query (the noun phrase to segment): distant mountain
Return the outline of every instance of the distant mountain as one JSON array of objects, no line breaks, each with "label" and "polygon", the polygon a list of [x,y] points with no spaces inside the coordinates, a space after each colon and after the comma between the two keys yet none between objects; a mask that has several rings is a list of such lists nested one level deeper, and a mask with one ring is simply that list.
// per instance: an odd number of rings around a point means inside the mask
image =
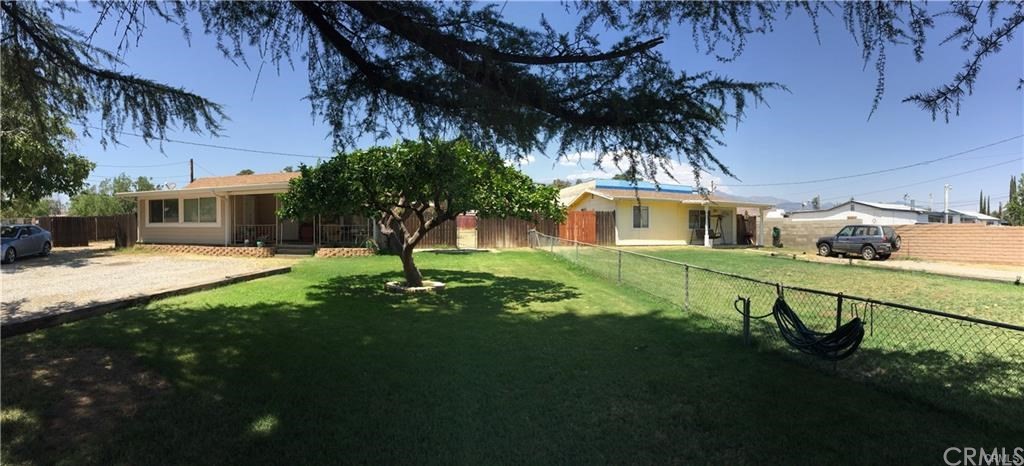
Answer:
[{"label": "distant mountain", "polygon": [[[768,204],[773,204],[775,208],[782,209],[789,212],[804,210],[813,210],[809,203],[805,206],[800,202],[789,200],[772,196],[738,196],[725,194],[725,196],[740,200],[744,200],[752,202]],[[828,209],[837,205],[835,202],[823,202],[820,209]]]}]

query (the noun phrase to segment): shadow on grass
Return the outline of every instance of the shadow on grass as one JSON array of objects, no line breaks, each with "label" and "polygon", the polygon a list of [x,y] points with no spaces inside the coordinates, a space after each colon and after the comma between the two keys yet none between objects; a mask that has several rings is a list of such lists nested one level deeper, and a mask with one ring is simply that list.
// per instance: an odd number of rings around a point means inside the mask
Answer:
[{"label": "shadow on grass", "polygon": [[[892,462],[902,459],[937,459],[948,445],[1010,445],[1021,430],[985,424],[904,400],[788,362],[774,355],[750,351],[703,319],[648,305],[629,314],[610,307],[606,313],[578,311],[585,305],[601,307],[561,281],[444,270],[425,270],[424,275],[450,283],[448,289],[434,297],[384,293],[382,283],[395,274],[338,276],[305,288],[307,303],[268,302],[243,305],[158,304],[2,342],[5,360],[13,361],[26,352],[61,352],[71,358],[79,348],[98,348],[132,356],[138,364],[162,376],[171,387],[107,435],[90,442],[47,443],[51,401],[68,396],[68,389],[34,377],[11,378],[4,363],[3,407],[21,414],[4,420],[4,454],[6,461],[139,464],[316,463],[753,463]],[[920,374],[935,383],[942,374]]]}]

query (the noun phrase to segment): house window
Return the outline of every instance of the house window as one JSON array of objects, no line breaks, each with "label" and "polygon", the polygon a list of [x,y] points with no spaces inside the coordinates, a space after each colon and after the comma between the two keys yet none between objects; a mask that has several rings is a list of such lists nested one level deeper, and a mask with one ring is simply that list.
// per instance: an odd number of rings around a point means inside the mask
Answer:
[{"label": "house window", "polygon": [[689,229],[694,230],[703,230],[707,223],[706,212],[702,210],[689,210]]},{"label": "house window", "polygon": [[649,207],[645,206],[633,206],[632,212],[633,214],[633,228],[649,228]]},{"label": "house window", "polygon": [[212,197],[200,198],[184,199],[184,223],[214,223],[217,221],[216,214],[216,198]]},{"label": "house window", "polygon": [[149,200],[149,223],[178,223],[179,214],[178,199],[164,199],[160,200]]}]

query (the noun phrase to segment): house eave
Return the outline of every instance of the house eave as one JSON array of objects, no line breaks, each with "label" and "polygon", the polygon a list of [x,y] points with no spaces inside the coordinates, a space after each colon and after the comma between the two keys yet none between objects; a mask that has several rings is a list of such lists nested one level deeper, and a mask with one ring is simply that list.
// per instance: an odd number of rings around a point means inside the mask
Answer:
[{"label": "house eave", "polygon": [[223,195],[261,194],[270,193],[279,193],[286,192],[289,187],[288,183],[267,183],[249,185],[197,188],[187,188],[168,190],[161,190],[130,192],[115,193],[115,197],[127,198],[150,199],[155,198],[202,194]]}]

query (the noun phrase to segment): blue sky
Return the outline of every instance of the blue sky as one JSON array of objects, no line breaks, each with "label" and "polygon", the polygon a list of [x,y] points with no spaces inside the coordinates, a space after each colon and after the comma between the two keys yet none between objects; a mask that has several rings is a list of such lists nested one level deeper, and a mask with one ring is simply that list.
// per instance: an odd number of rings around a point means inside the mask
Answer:
[{"label": "blue sky", "polygon": [[[823,18],[820,45],[814,38],[809,21],[799,14],[776,25],[776,32],[752,38],[742,56],[733,62],[723,64],[695,49],[688,30],[678,30],[658,49],[678,68],[693,72],[709,70],[737,79],[780,82],[791,90],[768,92],[768,105],[750,109],[746,120],[723,135],[727,145],[716,152],[742,181],[711,175],[722,188],[735,194],[773,196],[801,202],[819,194],[825,200],[843,201],[854,195],[861,200],[892,201],[908,196],[925,206],[931,193],[940,209],[943,183],[953,184],[952,206],[975,210],[979,189],[991,195],[993,206],[1006,199],[1010,174],[1024,172],[1024,139],[1017,139],[945,161],[890,173],[835,182],[776,186],[742,186],[834,177],[905,165],[962,151],[1024,134],[1024,94],[1016,90],[1017,79],[1024,76],[1024,36],[1019,36],[998,55],[987,61],[972,96],[965,101],[960,114],[948,123],[901,101],[904,96],[943,84],[955,74],[967,56],[955,44],[937,45],[944,28],[931,35],[923,63],[915,62],[909,47],[889,51],[886,97],[870,121],[868,117],[876,81],[873,66],[863,67],[858,46],[835,18]],[[329,156],[332,147],[327,127],[311,115],[309,103],[303,99],[308,90],[304,63],[278,71],[266,63],[257,84],[258,58],[253,54],[251,70],[223,59],[196,22],[190,47],[175,26],[151,22],[140,44],[125,56],[127,71],[188,89],[224,105],[230,118],[220,138],[175,131],[168,136],[174,139],[292,153]],[[121,173],[151,176],[159,183],[187,184],[189,157],[197,161],[196,176],[230,175],[246,167],[261,173],[316,159],[251,154],[165,142],[164,153],[133,136],[122,136],[121,146],[102,148],[96,138],[82,137],[75,148],[98,164],[90,182]],[[602,175],[586,157],[575,164],[536,154],[522,169],[537,180]],[[569,31],[574,22],[557,3],[508,3],[504,13],[518,24],[536,26],[542,13],[560,30]],[[89,6],[80,3],[83,13],[68,20],[82,29],[90,30],[96,17]],[[113,27],[106,27],[94,38],[96,46],[114,47]],[[676,172],[685,183],[688,169],[681,167]],[[365,137],[361,143],[368,146],[378,142]],[[617,37],[608,33],[609,44]]]}]

